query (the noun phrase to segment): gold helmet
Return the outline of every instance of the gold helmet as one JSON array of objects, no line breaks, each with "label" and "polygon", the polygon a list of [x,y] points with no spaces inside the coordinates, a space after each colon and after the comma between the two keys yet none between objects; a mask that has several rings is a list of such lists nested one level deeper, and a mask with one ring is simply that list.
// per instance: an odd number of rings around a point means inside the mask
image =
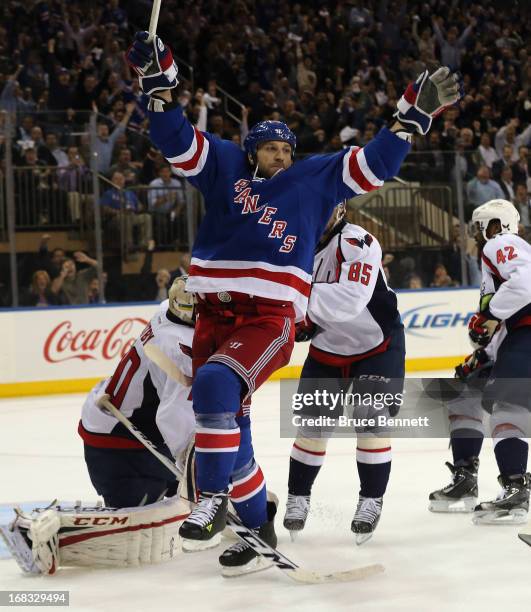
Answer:
[{"label": "gold helmet", "polygon": [[195,304],[196,302],[194,293],[186,291],[185,286],[188,276],[184,275],[175,279],[169,290],[169,308],[171,312],[185,323],[192,323],[195,319]]}]

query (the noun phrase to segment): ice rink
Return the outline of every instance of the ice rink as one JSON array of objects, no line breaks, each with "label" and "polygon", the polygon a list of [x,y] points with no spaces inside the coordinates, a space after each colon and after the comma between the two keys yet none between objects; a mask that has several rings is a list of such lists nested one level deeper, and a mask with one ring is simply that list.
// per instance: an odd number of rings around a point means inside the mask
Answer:
[{"label": "ice rink", "polygon": [[[353,583],[310,586],[295,584],[275,568],[261,573],[234,579],[221,578],[216,560],[221,549],[181,556],[167,564],[128,569],[63,569],[52,577],[25,578],[13,560],[0,560],[0,590],[53,589],[70,591],[70,610],[83,611],[207,610],[212,611],[298,610],[415,611],[490,611],[530,609],[531,595],[531,549],[516,537],[522,526],[473,527],[469,515],[434,515],[427,511],[428,491],[448,484],[451,476],[443,462],[450,459],[447,440],[396,440],[393,444],[393,466],[380,524],[373,539],[357,548],[349,528],[356,502],[358,486],[354,455],[355,440],[332,440],[328,448],[327,459],[314,488],[312,514],[304,532],[294,544],[282,526],[291,440],[279,438],[278,383],[267,383],[253,398],[253,431],[256,454],[266,476],[269,488],[278,494],[281,504],[277,526],[280,550],[307,569],[334,571],[372,563],[383,563],[386,573]],[[83,395],[0,400],[0,504],[61,499],[92,501],[96,498],[85,469],[81,441],[76,432]],[[483,448],[480,472],[480,499],[490,499],[498,493],[497,472],[490,439]]]}]

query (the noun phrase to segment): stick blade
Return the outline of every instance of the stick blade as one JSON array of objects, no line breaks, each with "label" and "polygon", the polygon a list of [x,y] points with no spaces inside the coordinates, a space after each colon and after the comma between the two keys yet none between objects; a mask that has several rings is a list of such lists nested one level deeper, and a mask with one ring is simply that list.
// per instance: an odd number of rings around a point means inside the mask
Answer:
[{"label": "stick blade", "polygon": [[324,574],[303,569],[298,567],[293,570],[286,570],[285,573],[296,582],[307,584],[320,584],[327,583],[350,582],[360,580],[383,572],[385,568],[380,564],[374,564],[363,566],[349,570]]},{"label": "stick blade", "polygon": [[530,546],[531,546],[531,534],[525,533],[519,533],[518,536],[522,541]]}]

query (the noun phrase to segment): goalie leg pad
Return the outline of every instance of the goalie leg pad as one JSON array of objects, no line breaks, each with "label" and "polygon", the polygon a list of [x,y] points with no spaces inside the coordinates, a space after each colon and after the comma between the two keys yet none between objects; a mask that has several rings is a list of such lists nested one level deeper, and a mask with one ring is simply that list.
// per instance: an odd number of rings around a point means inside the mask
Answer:
[{"label": "goalie leg pad", "polygon": [[[59,566],[83,566],[94,567],[103,566],[118,567],[137,566],[141,564],[153,564],[171,560],[182,550],[178,529],[189,513],[187,505],[175,498],[140,507],[117,509],[101,507],[80,507],[69,508],[58,506],[45,509],[35,509],[30,515],[19,515],[12,525],[7,528],[12,532],[18,531],[30,547],[35,565],[41,573],[52,574]],[[13,554],[24,571],[32,571],[28,561],[27,553],[20,552],[24,559],[24,564]]]}]

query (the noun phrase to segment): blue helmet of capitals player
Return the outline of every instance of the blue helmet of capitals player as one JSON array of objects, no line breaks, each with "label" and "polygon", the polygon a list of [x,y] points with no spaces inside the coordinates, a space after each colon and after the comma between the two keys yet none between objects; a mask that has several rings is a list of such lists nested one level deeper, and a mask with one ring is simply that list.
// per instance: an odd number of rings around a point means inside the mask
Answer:
[{"label": "blue helmet of capitals player", "polygon": [[291,160],[294,157],[296,145],[296,136],[285,123],[278,121],[266,120],[258,123],[252,127],[245,139],[244,144],[244,148],[252,165],[257,164],[257,153],[258,147],[261,143],[274,141],[275,142],[285,142],[289,144],[291,148]]}]

